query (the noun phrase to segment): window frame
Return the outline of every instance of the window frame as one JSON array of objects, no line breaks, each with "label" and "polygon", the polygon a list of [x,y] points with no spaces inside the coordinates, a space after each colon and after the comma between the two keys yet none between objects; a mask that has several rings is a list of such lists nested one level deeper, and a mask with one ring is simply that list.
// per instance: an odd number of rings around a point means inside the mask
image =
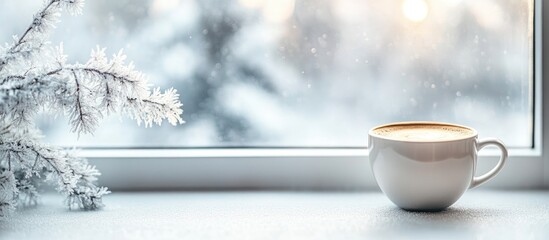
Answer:
[{"label": "window frame", "polygon": [[[378,188],[369,165],[367,149],[345,148],[183,148],[181,149],[82,149],[78,155],[88,158],[103,174],[99,181],[114,190],[172,190],[177,189],[202,190],[256,189],[273,190],[369,190]],[[545,56],[549,56],[549,47],[543,48],[549,40],[549,36],[542,36],[549,33],[549,17],[543,18],[543,12],[549,13],[549,3],[546,7],[541,0],[534,0],[534,66],[533,70],[534,118],[534,145],[532,149],[510,149],[508,162],[500,174],[480,188],[528,189],[549,187],[549,163],[546,156],[549,151],[549,127],[544,127],[544,120],[549,118],[549,84],[543,84],[543,69],[549,69],[549,61],[543,61]],[[499,155],[498,151],[484,150],[479,154],[476,176],[488,171],[495,165]]]}]

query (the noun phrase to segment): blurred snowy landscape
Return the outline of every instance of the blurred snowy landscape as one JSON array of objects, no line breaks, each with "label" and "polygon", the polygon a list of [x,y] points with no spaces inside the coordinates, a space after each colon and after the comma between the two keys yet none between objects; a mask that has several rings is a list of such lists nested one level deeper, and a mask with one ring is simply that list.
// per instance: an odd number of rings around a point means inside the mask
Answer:
[{"label": "blurred snowy landscape", "polygon": [[[48,142],[65,146],[115,147],[195,147],[250,146],[337,147],[364,147],[367,143],[367,132],[372,126],[395,121],[426,120],[453,122],[477,128],[481,137],[496,137],[513,147],[532,147],[533,111],[533,0],[422,0],[390,1],[310,0],[87,0],[82,16],[63,15],[50,41],[56,46],[62,41],[70,61],[86,61],[92,49],[99,45],[112,55],[122,48],[137,67],[148,75],[153,83],[165,89],[172,86],[179,90],[183,104],[185,124],[174,127],[166,123],[160,127],[146,128],[138,126],[133,120],[116,116],[108,117],[93,136],[80,136],[70,133],[66,118],[47,115],[40,116],[40,126]],[[2,0],[0,4],[0,42],[10,41],[13,34],[21,34],[32,20],[32,14],[42,6],[42,0]]]}]

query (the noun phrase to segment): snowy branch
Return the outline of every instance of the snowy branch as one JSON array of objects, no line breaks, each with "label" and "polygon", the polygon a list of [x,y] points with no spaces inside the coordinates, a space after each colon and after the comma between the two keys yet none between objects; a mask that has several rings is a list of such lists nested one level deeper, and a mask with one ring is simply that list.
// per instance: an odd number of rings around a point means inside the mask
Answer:
[{"label": "snowy branch", "polygon": [[14,37],[14,42],[3,55],[1,53],[0,62],[0,73],[6,65],[15,60],[22,60],[19,58],[27,58],[41,50],[46,43],[46,39],[50,31],[59,20],[62,10],[66,9],[70,14],[75,15],[81,14],[82,9],[84,4],[84,0],[49,0],[44,3],[43,8],[34,15],[32,23],[29,26],[20,37]]},{"label": "snowy branch", "polygon": [[0,219],[13,209],[17,202],[28,205],[37,204],[38,186],[42,178],[57,186],[57,190],[67,196],[67,203],[70,208],[77,207],[87,210],[93,210],[102,207],[102,196],[109,193],[108,188],[96,186],[95,182],[100,173],[94,166],[89,165],[86,159],[80,158],[62,149],[40,143],[40,132],[33,123],[34,117],[41,109],[58,112],[68,116],[72,132],[79,134],[93,133],[102,118],[112,113],[123,113],[148,127],[154,123],[160,125],[164,119],[174,125],[183,123],[181,116],[183,111],[176,89],[170,89],[162,93],[158,88],[151,90],[144,74],[136,70],[133,63],[125,64],[126,57],[121,50],[108,60],[103,47],[92,50],[90,59],[84,64],[66,64],[67,57],[63,51],[63,45],[51,47],[46,38],[58,21],[62,10],[66,10],[72,14],[80,14],[84,0],[47,0],[43,7],[34,17],[32,22],[20,37],[15,37],[13,43],[4,48],[0,48]]}]

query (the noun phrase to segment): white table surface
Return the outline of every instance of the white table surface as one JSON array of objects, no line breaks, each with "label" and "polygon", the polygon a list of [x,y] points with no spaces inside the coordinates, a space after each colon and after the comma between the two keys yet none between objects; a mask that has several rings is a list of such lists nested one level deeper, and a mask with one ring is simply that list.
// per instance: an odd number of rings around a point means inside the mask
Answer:
[{"label": "white table surface", "polygon": [[178,192],[155,192],[113,193],[104,199],[107,206],[104,210],[92,212],[69,210],[63,205],[61,196],[49,194],[42,197],[42,204],[36,207],[18,210],[8,219],[0,221],[0,239],[152,239],[380,239],[549,239],[549,191],[525,191],[519,192],[474,190],[466,193],[454,206],[445,211],[437,213],[419,213],[403,211],[397,208],[379,192]]}]

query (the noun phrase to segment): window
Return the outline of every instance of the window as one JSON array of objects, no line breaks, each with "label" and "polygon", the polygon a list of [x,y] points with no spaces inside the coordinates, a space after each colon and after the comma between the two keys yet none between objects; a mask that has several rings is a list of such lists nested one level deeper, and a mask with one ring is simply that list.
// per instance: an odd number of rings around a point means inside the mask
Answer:
[{"label": "window", "polygon": [[[481,135],[499,137],[512,147],[531,147],[533,143],[533,51],[533,2],[528,0],[482,1],[438,1],[416,0],[374,2],[368,1],[299,1],[289,0],[277,1],[241,0],[219,1],[166,0],[118,1],[99,0],[88,2],[83,17],[64,16],[52,40],[63,41],[67,53],[78,61],[86,61],[88,51],[98,44],[114,51],[123,48],[138,67],[148,74],[154,83],[179,89],[184,104],[186,124],[174,128],[170,126],[148,129],[136,126],[130,119],[109,118],[93,136],[77,136],[70,134],[63,118],[44,117],[42,128],[50,141],[61,145],[108,147],[214,147],[237,146],[288,147],[364,147],[367,143],[367,131],[373,126],[388,122],[407,120],[432,120],[454,122],[478,128]],[[15,19],[13,26],[22,30],[29,14],[10,10],[22,4],[18,1],[3,2],[3,19]],[[39,1],[25,1],[28,11],[39,8]],[[9,36],[11,28],[1,35]]]},{"label": "window", "polygon": [[[77,136],[69,133],[65,119],[45,115],[40,123],[49,142],[60,145],[93,148],[152,148],[241,147],[316,148],[315,156],[348,158],[349,162],[363,165],[363,152],[330,151],[325,148],[363,148],[367,143],[367,131],[377,124],[407,120],[429,120],[453,122],[477,128],[482,137],[492,136],[500,138],[519,153],[519,149],[539,151],[532,163],[542,161],[539,154],[541,138],[541,71],[541,43],[533,41],[539,37],[541,2],[531,0],[444,0],[361,1],[343,0],[232,0],[228,1],[198,0],[96,0],[87,2],[83,17],[64,16],[52,39],[53,43],[62,41],[72,61],[85,61],[89,53],[81,49],[93,49],[97,43],[113,51],[123,47],[129,58],[157,84],[162,87],[174,86],[181,94],[186,124],[177,127],[167,126],[148,128],[138,127],[131,119],[107,118],[93,136]],[[0,28],[0,36],[6,38],[24,27],[30,14],[41,5],[38,0],[0,2],[0,22],[10,19],[11,25]],[[210,161],[187,160],[203,171],[217,172],[212,166],[225,164],[217,161],[231,153],[221,152]],[[250,155],[280,156],[285,153],[260,153],[256,151]],[[202,186],[216,186],[215,181],[204,181]],[[332,169],[333,174],[345,174],[343,169]],[[242,166],[253,167],[256,163],[243,161]],[[358,181],[371,181],[371,177],[357,177]],[[522,169],[542,169],[533,164]],[[113,164],[101,168],[115,169]],[[243,173],[236,169],[233,177]],[[542,173],[529,182],[538,181]],[[182,164],[172,159],[169,164]],[[295,164],[286,158],[286,164]]]}]

